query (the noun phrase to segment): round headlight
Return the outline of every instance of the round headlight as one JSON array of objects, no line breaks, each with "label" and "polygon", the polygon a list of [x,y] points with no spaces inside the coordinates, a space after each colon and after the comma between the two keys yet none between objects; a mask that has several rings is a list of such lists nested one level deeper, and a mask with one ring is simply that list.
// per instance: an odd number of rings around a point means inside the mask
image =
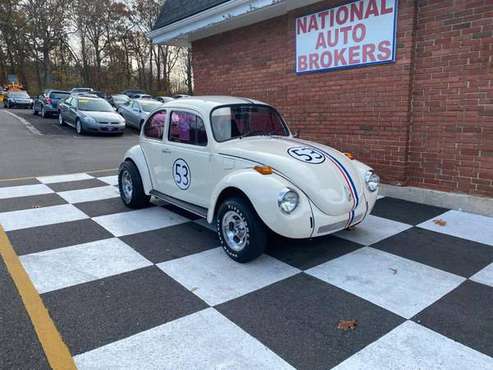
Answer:
[{"label": "round headlight", "polygon": [[293,212],[296,208],[297,207],[299,202],[299,198],[298,194],[294,191],[286,188],[279,194],[278,201],[278,205],[282,212],[289,214]]},{"label": "round headlight", "polygon": [[368,190],[372,192],[374,192],[379,189],[378,188],[380,182],[380,178],[379,177],[373,170],[369,170],[365,175],[365,180]]}]

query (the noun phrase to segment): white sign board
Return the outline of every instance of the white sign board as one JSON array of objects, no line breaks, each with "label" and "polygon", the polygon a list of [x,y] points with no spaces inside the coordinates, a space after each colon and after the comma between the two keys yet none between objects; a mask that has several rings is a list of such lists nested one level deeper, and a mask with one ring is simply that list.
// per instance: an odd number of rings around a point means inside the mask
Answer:
[{"label": "white sign board", "polygon": [[366,65],[395,62],[396,34],[396,27],[398,0],[359,0],[338,7],[297,18],[295,23],[296,31],[296,72],[300,73],[349,68]]}]

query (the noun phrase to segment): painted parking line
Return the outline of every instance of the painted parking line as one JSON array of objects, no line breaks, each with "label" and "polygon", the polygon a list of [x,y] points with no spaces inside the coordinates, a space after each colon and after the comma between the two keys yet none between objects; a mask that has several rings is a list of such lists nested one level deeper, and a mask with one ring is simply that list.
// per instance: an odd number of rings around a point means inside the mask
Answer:
[{"label": "painted parking line", "polygon": [[5,110],[4,112],[14,117],[20,121],[32,134],[39,136],[43,136],[43,134],[29,122],[23,118],[16,114],[12,112]]},{"label": "painted parking line", "polygon": [[9,240],[2,227],[0,225],[0,254],[3,259],[13,281],[16,286],[23,303],[32,323],[37,336],[49,363],[52,368],[56,370],[61,369],[65,370],[76,369],[76,367],[68,348],[57,329],[48,312],[41,298],[37,292],[22,265]]}]

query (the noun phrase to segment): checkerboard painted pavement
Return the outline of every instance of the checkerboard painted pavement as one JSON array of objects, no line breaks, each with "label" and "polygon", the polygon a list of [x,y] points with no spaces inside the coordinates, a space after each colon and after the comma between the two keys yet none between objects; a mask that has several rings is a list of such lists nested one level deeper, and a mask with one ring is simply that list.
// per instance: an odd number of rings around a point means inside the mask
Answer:
[{"label": "checkerboard painted pavement", "polygon": [[[100,173],[98,177],[88,174],[53,176],[2,184],[0,188],[0,221],[80,369],[148,368],[301,369],[349,369],[416,368],[493,369],[493,219],[475,215],[388,198],[379,199],[372,215],[357,229],[310,241],[294,241],[274,237],[266,254],[248,265],[236,264],[218,246],[217,237],[205,222],[175,208],[158,203],[143,210],[129,210],[119,200],[115,173]],[[347,331],[337,328],[340,320],[357,320],[356,329]]]}]

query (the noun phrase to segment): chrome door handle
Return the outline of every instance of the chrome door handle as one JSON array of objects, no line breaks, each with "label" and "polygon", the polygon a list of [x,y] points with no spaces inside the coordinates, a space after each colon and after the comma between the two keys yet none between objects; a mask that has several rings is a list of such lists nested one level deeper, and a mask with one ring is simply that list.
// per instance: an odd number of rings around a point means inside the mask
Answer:
[{"label": "chrome door handle", "polygon": [[170,154],[171,152],[171,150],[167,149],[162,149],[161,152],[165,154]]}]

